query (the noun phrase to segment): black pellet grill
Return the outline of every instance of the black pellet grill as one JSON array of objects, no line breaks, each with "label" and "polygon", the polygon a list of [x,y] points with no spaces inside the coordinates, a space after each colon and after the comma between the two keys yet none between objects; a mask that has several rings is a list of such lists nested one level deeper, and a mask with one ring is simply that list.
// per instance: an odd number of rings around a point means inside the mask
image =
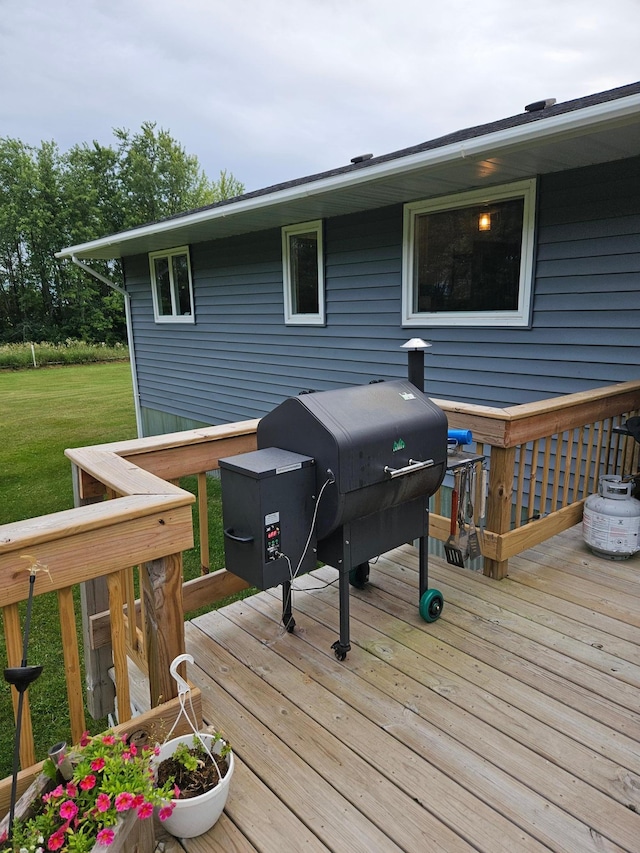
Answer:
[{"label": "black pellet grill", "polygon": [[312,570],[319,560],[339,569],[340,637],[333,646],[337,658],[343,661],[349,649],[349,583],[362,587],[368,579],[368,560],[404,543],[419,540],[420,614],[429,622],[439,617],[444,602],[438,590],[428,590],[428,501],[442,483],[447,465],[447,420],[445,414],[411,382],[400,380],[307,394],[287,399],[259,422],[257,433],[258,451],[220,460],[226,568],[261,589],[283,585],[283,622],[290,632],[295,626],[291,610],[291,583],[295,576]]}]

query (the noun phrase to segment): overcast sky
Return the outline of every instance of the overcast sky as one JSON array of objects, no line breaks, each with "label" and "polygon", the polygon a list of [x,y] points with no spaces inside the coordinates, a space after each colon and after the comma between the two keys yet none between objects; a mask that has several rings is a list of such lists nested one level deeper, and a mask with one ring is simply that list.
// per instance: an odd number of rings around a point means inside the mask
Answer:
[{"label": "overcast sky", "polygon": [[384,154],[466,127],[523,112],[524,104],[551,96],[563,101],[640,80],[640,0],[322,0],[0,0],[0,134],[34,144],[54,139],[63,150],[82,142],[114,143],[112,127],[137,130],[144,120],[155,121],[195,155],[210,178],[227,168],[251,190],[349,163],[351,158],[362,153]]}]

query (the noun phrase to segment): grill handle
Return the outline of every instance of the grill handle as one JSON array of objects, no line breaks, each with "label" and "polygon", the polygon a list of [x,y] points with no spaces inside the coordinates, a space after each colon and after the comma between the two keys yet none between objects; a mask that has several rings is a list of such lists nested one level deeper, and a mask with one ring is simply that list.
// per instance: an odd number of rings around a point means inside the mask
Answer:
[{"label": "grill handle", "polygon": [[390,466],[385,466],[384,471],[389,475],[391,479],[417,472],[435,465],[433,459],[422,461],[418,461],[410,459],[408,465],[398,469],[391,468]]},{"label": "grill handle", "polygon": [[224,528],[224,536],[229,539],[236,542],[245,544],[250,543],[254,541],[254,536],[239,536],[235,534],[232,528]]}]

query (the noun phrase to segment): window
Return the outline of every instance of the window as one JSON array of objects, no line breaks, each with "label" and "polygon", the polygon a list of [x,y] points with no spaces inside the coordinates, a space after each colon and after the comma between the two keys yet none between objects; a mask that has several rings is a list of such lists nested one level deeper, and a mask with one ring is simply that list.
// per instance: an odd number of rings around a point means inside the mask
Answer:
[{"label": "window", "polygon": [[531,290],[534,233],[535,180],[405,205],[403,273],[403,324],[409,326],[474,325],[495,326],[528,325]]},{"label": "window", "polygon": [[285,322],[289,324],[310,325],[325,325],[322,222],[319,220],[282,228]]},{"label": "window", "polygon": [[191,323],[195,322],[193,307],[193,292],[189,253],[188,247],[179,247],[171,250],[151,253],[149,257],[155,322],[186,322]]}]

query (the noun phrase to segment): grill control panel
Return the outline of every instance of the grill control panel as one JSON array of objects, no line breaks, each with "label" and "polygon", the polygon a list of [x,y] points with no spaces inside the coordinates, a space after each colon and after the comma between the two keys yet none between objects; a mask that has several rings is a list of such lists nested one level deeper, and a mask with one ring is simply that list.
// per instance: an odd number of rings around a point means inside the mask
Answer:
[{"label": "grill control panel", "polygon": [[264,540],[265,546],[265,562],[273,561],[279,558],[281,539],[280,514],[277,512],[268,514],[265,518]]}]

